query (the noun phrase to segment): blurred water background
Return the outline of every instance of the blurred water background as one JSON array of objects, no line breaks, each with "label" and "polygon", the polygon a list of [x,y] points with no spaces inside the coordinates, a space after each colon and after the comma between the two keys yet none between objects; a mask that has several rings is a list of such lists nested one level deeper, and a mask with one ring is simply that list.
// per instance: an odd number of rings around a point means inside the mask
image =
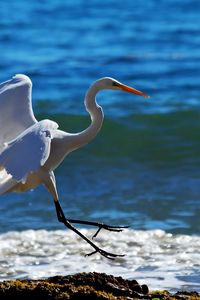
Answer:
[{"label": "blurred water background", "polygon": [[[10,194],[1,197],[0,208],[0,278],[4,279],[48,276],[59,274],[68,274],[80,271],[103,271],[128,278],[140,279],[153,288],[159,287],[172,289],[181,288],[200,290],[200,235],[200,225],[199,221],[200,209],[200,97],[199,92],[200,68],[200,2],[196,0],[174,0],[162,1],[150,0],[98,1],[70,0],[22,1],[13,0],[9,2],[0,1],[0,81],[5,81],[18,72],[29,76],[33,83],[33,107],[37,119],[49,118],[59,123],[61,129],[71,132],[81,131],[89,125],[90,120],[83,103],[85,92],[92,82],[103,76],[109,76],[145,92],[150,95],[151,99],[144,99],[135,95],[111,91],[103,91],[98,96],[98,103],[104,107],[105,121],[101,132],[91,144],[71,154],[56,171],[58,190],[63,208],[68,217],[101,221],[113,224],[131,225],[130,229],[120,233],[100,233],[98,242],[110,250],[126,253],[125,258],[112,262],[97,257],[84,258],[86,244],[62,227],[57,221],[53,202],[49,194],[42,186],[25,194]],[[86,235],[91,235],[93,230],[84,228]]]}]

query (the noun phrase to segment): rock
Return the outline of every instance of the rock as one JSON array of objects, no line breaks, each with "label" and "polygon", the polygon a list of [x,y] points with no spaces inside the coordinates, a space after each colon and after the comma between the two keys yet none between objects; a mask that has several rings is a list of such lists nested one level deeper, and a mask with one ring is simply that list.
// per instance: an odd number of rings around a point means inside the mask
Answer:
[{"label": "rock", "polygon": [[126,280],[121,277],[117,277],[101,273],[94,273],[79,273],[74,275],[62,276],[57,276],[46,279],[36,280],[15,280],[0,282],[0,299],[3,300],[11,299],[16,300],[61,300],[68,299],[79,300],[83,299],[92,300],[104,300],[111,299],[109,300],[152,299],[180,299],[195,300],[200,299],[200,295],[195,292],[180,292],[172,295],[168,292],[149,292],[147,285],[141,285],[135,280]]}]

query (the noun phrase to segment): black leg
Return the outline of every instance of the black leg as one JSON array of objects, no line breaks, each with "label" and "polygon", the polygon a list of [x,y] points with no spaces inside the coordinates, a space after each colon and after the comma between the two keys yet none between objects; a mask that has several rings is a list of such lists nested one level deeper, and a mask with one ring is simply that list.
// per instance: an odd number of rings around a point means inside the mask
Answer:
[{"label": "black leg", "polygon": [[[98,227],[98,229],[95,234],[94,234],[92,238],[95,238],[97,236],[101,229],[104,229],[110,231],[120,232],[124,229],[129,228],[129,226],[116,226],[110,225],[103,223],[96,222],[83,220],[71,219],[67,219],[69,223],[81,224],[93,226]],[[60,217],[60,211],[62,211],[62,215],[64,216],[64,214],[60,205],[58,201],[58,207],[59,205],[58,211],[56,207],[56,209],[58,217],[58,220]]]},{"label": "black leg", "polygon": [[69,219],[67,220],[71,223],[82,224],[87,225],[94,226],[98,227],[98,229],[95,234],[94,234],[92,238],[95,238],[97,236],[101,229],[104,229],[110,231],[120,232],[124,229],[130,227],[128,226],[116,226],[110,225],[103,223],[89,221],[81,220]]},{"label": "black leg", "polygon": [[[116,226],[110,225],[103,223],[96,222],[83,220],[71,219],[67,219],[69,223],[81,224],[98,227],[98,229],[95,234],[94,234],[92,238],[95,238],[97,236],[101,229],[104,229],[110,231],[120,232],[124,229],[129,228],[129,226]],[[58,201],[58,204],[55,203],[56,207],[57,215],[60,222],[60,217],[64,216],[64,214],[60,205]]]},{"label": "black leg", "polygon": [[102,228],[113,231],[121,231],[123,228],[127,228],[125,227],[110,226],[108,225],[95,222],[85,221],[76,220],[66,219],[62,209],[60,205],[59,201],[55,201],[54,200],[56,209],[58,220],[58,221],[63,223],[66,227],[72,230],[82,238],[95,249],[94,251],[86,255],[87,256],[93,255],[94,254],[98,252],[99,253],[103,256],[110,259],[114,259],[116,257],[122,257],[125,255],[119,255],[115,254],[105,251],[97,246],[89,239],[73,226],[70,224],[73,223],[82,224],[91,225],[99,227],[99,228],[93,237],[97,236],[97,235]]}]

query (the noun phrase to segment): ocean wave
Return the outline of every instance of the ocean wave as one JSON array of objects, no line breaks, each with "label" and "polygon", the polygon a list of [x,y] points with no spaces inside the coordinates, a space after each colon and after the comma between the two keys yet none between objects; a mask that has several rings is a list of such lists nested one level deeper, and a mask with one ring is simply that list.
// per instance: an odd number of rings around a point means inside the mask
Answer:
[{"label": "ocean wave", "polygon": [[[200,242],[200,236],[178,235],[173,235],[160,230],[139,231],[128,229],[121,233],[114,233],[102,231],[96,239],[98,245],[109,251],[125,255],[124,257],[120,257],[113,261],[108,260],[97,254],[90,257],[84,255],[91,251],[91,247],[72,232],[63,230],[50,231],[42,230],[28,230],[19,232],[15,231],[5,233],[0,235],[0,279],[4,280],[16,278],[30,278],[35,279],[58,275],[64,275],[90,271],[103,272],[127,278],[135,278],[141,283],[146,283],[152,289],[160,288],[175,289],[193,289],[200,290],[200,275],[199,271],[200,265],[200,256],[199,252]],[[82,229],[81,232],[90,237],[94,234],[93,230]]]},{"label": "ocean wave", "polygon": [[[83,152],[85,157],[90,156],[117,158],[127,158],[137,162],[156,163],[170,163],[175,166],[185,162],[195,165],[199,162],[199,153],[200,141],[199,137],[200,127],[200,112],[194,109],[192,110],[187,110],[173,111],[162,114],[158,113],[148,114],[139,113],[119,118],[105,118],[103,126],[98,136],[87,147],[87,151]],[[52,114],[50,117],[59,124],[60,129],[70,132],[77,132],[82,130],[89,126],[90,122],[89,116],[83,115]],[[38,115],[38,119],[43,119],[45,115]]]}]

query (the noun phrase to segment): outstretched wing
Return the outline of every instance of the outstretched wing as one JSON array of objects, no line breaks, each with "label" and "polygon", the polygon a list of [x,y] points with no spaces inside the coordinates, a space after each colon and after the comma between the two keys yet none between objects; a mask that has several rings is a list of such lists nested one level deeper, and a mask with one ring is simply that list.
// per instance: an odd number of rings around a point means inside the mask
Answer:
[{"label": "outstretched wing", "polygon": [[21,74],[17,74],[11,79],[7,81],[0,84],[0,153],[4,148],[4,143],[8,142],[13,139],[14,139],[25,130],[37,122],[34,116],[32,108],[32,102],[31,98],[32,90],[32,83],[30,79],[25,75]]},{"label": "outstretched wing", "polygon": [[49,120],[45,120],[38,122],[31,126],[15,139],[7,144],[6,148],[2,152],[0,155],[0,169],[3,170],[17,182],[25,183],[27,176],[30,172],[34,172],[39,170],[41,166],[43,166],[48,158],[50,153],[51,140],[54,136],[55,132],[58,127],[57,123]]}]

